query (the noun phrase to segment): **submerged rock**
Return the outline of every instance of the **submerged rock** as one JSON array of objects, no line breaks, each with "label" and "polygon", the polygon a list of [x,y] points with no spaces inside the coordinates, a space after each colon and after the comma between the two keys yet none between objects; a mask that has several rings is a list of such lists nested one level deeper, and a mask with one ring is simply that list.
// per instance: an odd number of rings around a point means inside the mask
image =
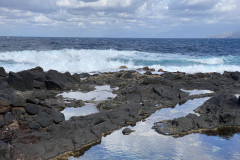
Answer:
[{"label": "submerged rock", "polygon": [[126,128],[121,132],[125,135],[128,135],[132,133],[133,132],[135,131],[133,130],[129,129],[131,128]]}]

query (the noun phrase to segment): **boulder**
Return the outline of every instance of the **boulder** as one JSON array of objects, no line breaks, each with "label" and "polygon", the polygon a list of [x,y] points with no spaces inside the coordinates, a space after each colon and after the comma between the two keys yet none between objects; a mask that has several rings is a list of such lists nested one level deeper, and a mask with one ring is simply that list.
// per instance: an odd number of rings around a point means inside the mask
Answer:
[{"label": "boulder", "polygon": [[40,112],[35,119],[36,123],[37,122],[44,128],[52,124],[53,122],[51,115],[44,112]]},{"label": "boulder", "polygon": [[64,121],[65,119],[64,114],[60,112],[60,111],[55,108],[52,108],[50,111],[50,115],[55,123],[59,123]]},{"label": "boulder", "polygon": [[61,73],[55,70],[49,70],[46,74],[46,81],[47,89],[52,90],[63,90],[69,82],[68,77],[68,75]]},{"label": "boulder", "polygon": [[19,74],[12,72],[10,72],[9,75],[8,81],[9,85],[13,86],[14,88],[20,90],[24,90],[26,88],[25,85],[24,78],[19,75]]},{"label": "boulder", "polygon": [[34,121],[31,121],[29,124],[29,128],[32,129],[40,129],[41,125],[38,123]]},{"label": "boulder", "polygon": [[28,114],[33,115],[35,115],[39,113],[39,106],[35,104],[29,104],[25,106],[25,110]]},{"label": "boulder", "polygon": [[9,100],[8,100],[4,98],[0,97],[0,114],[3,114],[9,111],[10,109],[10,104]]},{"label": "boulder", "polygon": [[2,67],[0,67],[0,77],[6,77],[7,75],[5,69]]},{"label": "boulder", "polygon": [[25,106],[26,102],[26,98],[23,94],[23,93],[19,91],[16,91],[14,92],[10,95],[9,100],[11,103],[11,105],[16,106]]},{"label": "boulder", "polygon": [[11,112],[9,112],[5,114],[4,118],[6,123],[12,123],[14,120],[14,118]]}]

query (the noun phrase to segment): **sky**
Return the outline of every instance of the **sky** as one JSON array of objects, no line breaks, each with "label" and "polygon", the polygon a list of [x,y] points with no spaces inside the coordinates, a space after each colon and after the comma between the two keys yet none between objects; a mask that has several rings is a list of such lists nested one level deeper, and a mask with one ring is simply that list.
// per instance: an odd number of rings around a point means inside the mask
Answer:
[{"label": "sky", "polygon": [[240,30],[240,0],[0,0],[0,36],[32,36],[55,37],[111,37],[160,38],[196,38],[214,35]]}]

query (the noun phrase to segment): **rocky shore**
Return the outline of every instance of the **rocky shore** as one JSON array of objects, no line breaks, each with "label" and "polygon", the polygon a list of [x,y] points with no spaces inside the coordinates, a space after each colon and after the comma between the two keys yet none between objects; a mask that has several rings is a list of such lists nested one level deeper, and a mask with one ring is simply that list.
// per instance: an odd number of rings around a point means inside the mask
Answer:
[{"label": "rocky shore", "polygon": [[[133,125],[138,121],[144,119],[159,109],[169,107],[173,107],[177,104],[186,102],[187,100],[202,97],[212,97],[195,111],[201,115],[199,117],[191,113],[185,117],[156,123],[153,128],[158,132],[162,134],[175,135],[182,135],[203,130],[212,130],[224,127],[236,127],[240,126],[240,110],[239,99],[234,95],[240,92],[240,72],[225,72],[224,74],[214,73],[203,73],[189,74],[178,72],[173,73],[165,72],[160,75],[154,74],[149,70],[144,74],[128,70],[91,75],[87,73],[77,74],[63,73],[53,70],[45,71],[40,67],[38,67],[16,73],[12,72],[6,73],[4,68],[0,67],[0,159],[22,159],[26,160],[41,159],[66,159],[70,156],[77,156],[93,145],[100,143],[102,136],[106,135],[124,126]],[[109,85],[113,88],[118,87],[114,92],[117,96],[114,98],[102,101],[96,105],[100,112],[90,115],[70,118],[66,121],[64,115],[60,112],[69,105],[62,97],[57,95],[66,91],[77,91],[88,92],[94,90],[95,86],[100,86],[103,85]],[[194,89],[204,89],[214,91],[213,93],[202,94],[198,95],[191,95],[181,89],[187,90]],[[71,105],[77,107],[81,107],[84,102],[77,100],[72,100]]]}]

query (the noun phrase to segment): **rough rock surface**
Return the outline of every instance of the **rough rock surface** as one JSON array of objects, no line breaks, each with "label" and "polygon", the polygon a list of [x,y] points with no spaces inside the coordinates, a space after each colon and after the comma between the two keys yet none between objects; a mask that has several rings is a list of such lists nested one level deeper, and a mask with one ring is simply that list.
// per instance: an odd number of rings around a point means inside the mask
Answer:
[{"label": "rough rock surface", "polygon": [[216,129],[226,127],[232,127],[234,126],[239,127],[240,125],[240,109],[239,98],[236,98],[236,96],[228,93],[223,92],[225,93],[220,93],[207,101],[201,106],[196,109],[195,108],[195,112],[200,114],[200,117],[195,114],[188,114],[187,116],[171,120],[162,121],[155,124],[154,129],[159,133],[167,135],[172,135],[179,136],[187,134],[193,132],[197,132],[200,130],[205,130]]},{"label": "rough rock surface", "polygon": [[[88,147],[100,142],[102,136],[110,133],[122,127],[135,124],[136,122],[146,118],[159,109],[167,107],[173,107],[179,103],[183,103],[190,99],[209,96],[213,97],[202,106],[195,111],[202,115],[198,118],[194,114],[161,124],[168,126],[170,123],[180,127],[165,127],[168,133],[176,134],[205,128],[210,129],[225,126],[238,126],[240,120],[239,109],[239,100],[232,95],[240,92],[240,72],[225,72],[224,74],[214,73],[205,73],[189,74],[178,72],[174,73],[166,72],[160,75],[150,74],[141,74],[135,71],[124,71],[104,73],[99,75],[79,74],[62,73],[52,70],[45,72],[39,67],[36,68],[16,73],[11,72],[4,77],[0,77],[0,159],[21,159],[19,160],[47,159],[54,158],[58,156],[62,159],[66,159],[71,155],[77,155]],[[60,111],[66,107],[66,103],[62,97],[55,96],[65,91],[76,90],[81,90],[87,92],[93,90],[96,85],[109,85],[113,88],[118,87],[119,89],[113,92],[118,95],[114,98],[103,101],[97,105],[99,112],[88,116],[73,117],[66,122],[64,116]],[[180,89],[205,89],[215,91],[215,93],[192,96]],[[71,102],[75,107],[83,105],[85,102],[72,100]],[[145,68],[146,71],[152,71],[149,69]]]}]

